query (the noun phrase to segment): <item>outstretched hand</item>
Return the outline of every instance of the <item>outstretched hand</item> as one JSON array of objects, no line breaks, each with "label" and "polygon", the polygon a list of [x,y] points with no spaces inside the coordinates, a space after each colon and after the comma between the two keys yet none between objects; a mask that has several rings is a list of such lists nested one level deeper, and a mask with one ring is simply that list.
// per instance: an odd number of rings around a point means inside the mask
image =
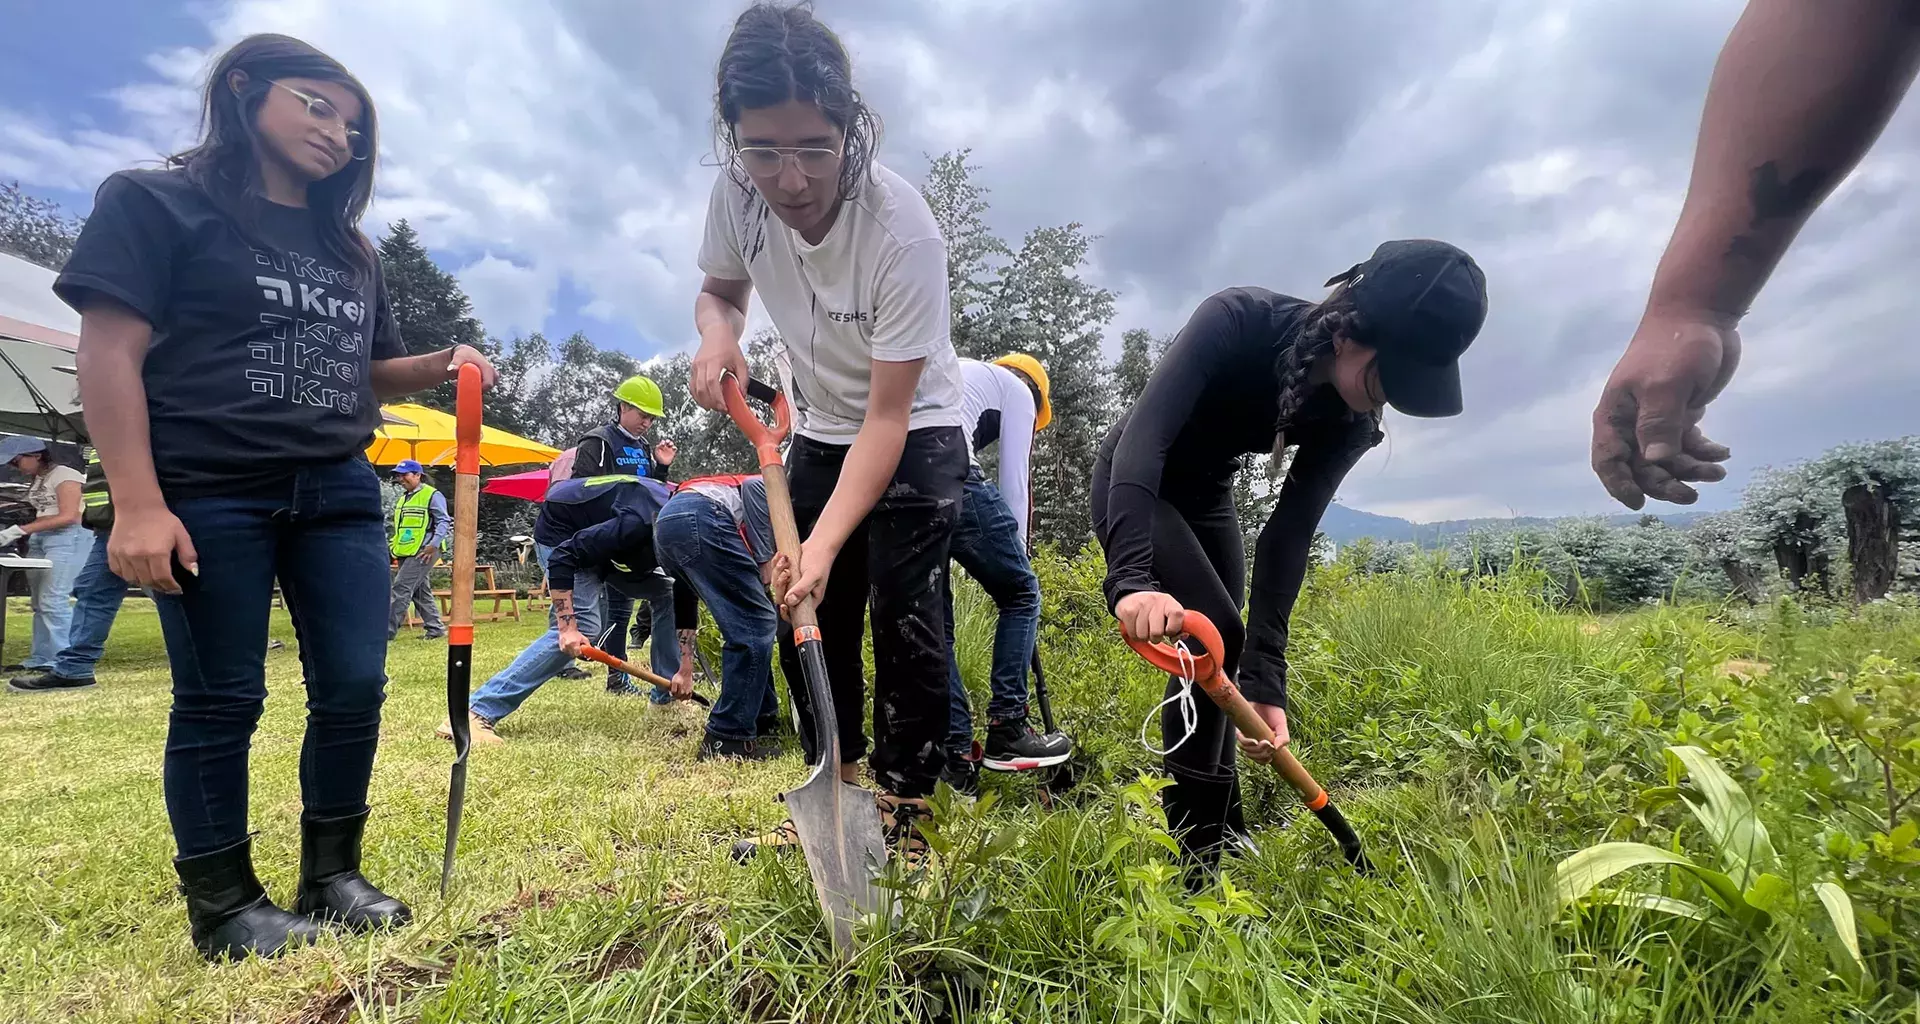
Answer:
[{"label": "outstretched hand", "polygon": [[1708,405],[1726,387],[1739,365],[1741,345],[1737,331],[1700,314],[1670,315],[1649,312],[1609,378],[1593,416],[1591,465],[1611,495],[1631,509],[1642,509],[1647,497],[1687,505],[1697,500],[1698,491],[1689,483],[1722,481],[1730,450],[1706,437],[1699,426]]}]

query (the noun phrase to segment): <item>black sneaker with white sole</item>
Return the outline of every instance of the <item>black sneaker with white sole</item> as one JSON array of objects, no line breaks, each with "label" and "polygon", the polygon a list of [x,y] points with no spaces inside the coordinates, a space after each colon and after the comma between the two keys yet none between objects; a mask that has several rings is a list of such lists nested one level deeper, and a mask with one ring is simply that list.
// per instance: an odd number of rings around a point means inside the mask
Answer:
[{"label": "black sneaker with white sole", "polygon": [[92,677],[74,678],[61,676],[49,671],[39,671],[16,677],[9,682],[8,689],[15,692],[26,693],[61,692],[82,690],[94,687],[97,681]]},{"label": "black sneaker with white sole", "polygon": [[697,760],[734,759],[758,761],[776,758],[781,754],[778,745],[765,739],[737,740],[718,737],[709,733],[704,735],[696,756]]},{"label": "black sneaker with white sole", "polygon": [[1038,734],[1025,717],[1017,719],[994,719],[989,726],[983,765],[988,770],[1004,772],[1026,771],[1058,765],[1068,760],[1072,753],[1072,740],[1063,733]]}]

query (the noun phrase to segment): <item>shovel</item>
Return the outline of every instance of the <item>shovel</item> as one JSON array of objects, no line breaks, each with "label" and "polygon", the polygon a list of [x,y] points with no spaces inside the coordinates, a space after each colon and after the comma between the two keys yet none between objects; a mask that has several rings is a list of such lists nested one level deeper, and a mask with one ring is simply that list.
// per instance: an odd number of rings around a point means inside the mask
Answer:
[{"label": "shovel", "polygon": [[[582,647],[579,656],[625,673],[630,676],[663,688],[670,688],[672,684],[666,679],[623,659],[617,657],[590,645]],[[711,707],[711,700],[696,692],[690,692],[689,697],[683,698],[705,707]]]},{"label": "shovel", "polygon": [[[788,614],[812,710],[813,750],[818,759],[809,777],[797,788],[781,795],[798,836],[836,950],[845,958],[853,953],[853,925],[860,917],[883,910],[885,893],[871,881],[885,866],[889,857],[875,793],[840,779],[841,748],[814,601],[809,597]],[[730,376],[722,380],[728,412],[756,450],[763,476],[777,551],[791,567],[799,566],[801,545],[786,476],[778,445],[791,429],[790,411],[786,398],[758,381],[748,382],[747,389],[774,408],[775,424],[771,429],[749,410],[738,379]]]},{"label": "shovel", "polygon": [[[1271,743],[1276,736],[1219,666],[1225,646],[1217,629],[1204,614],[1188,609],[1184,614],[1184,632],[1205,648],[1200,654],[1183,653],[1170,646],[1133,638],[1122,626],[1122,636],[1133,649],[1155,667],[1181,677],[1195,679],[1215,704],[1222,708],[1243,735]],[[1294,790],[1332,834],[1345,859],[1364,875],[1370,868],[1359,839],[1347,820],[1287,746],[1280,746],[1272,765],[1278,774]]]},{"label": "shovel", "polygon": [[448,715],[456,756],[451,768],[446,819],[446,831],[440,889],[443,899],[450,883],[464,803],[468,756],[471,745],[469,697],[473,633],[473,589],[476,557],[479,451],[482,424],[481,373],[478,367],[468,363],[459,368],[456,404],[456,441],[454,534],[446,691]]}]

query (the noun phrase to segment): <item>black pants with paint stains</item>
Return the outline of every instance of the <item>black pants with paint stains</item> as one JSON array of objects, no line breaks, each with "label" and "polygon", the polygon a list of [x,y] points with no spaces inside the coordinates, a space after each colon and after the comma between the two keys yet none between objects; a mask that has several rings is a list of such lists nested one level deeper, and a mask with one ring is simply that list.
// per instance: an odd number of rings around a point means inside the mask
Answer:
[{"label": "black pants with paint stains", "polygon": [[[951,538],[969,462],[967,445],[960,427],[935,427],[909,431],[898,467],[885,493],[838,553],[818,613],[843,760],[851,764],[867,752],[862,641],[869,602],[874,633],[874,744],[870,765],[886,791],[916,798],[931,793],[944,765],[943,741],[948,724],[948,651],[944,623],[944,588]],[[837,484],[849,448],[797,436],[789,450],[787,464],[798,527],[803,538],[810,533]],[[780,629],[780,658],[807,736],[812,734],[811,706],[790,630]]]}]

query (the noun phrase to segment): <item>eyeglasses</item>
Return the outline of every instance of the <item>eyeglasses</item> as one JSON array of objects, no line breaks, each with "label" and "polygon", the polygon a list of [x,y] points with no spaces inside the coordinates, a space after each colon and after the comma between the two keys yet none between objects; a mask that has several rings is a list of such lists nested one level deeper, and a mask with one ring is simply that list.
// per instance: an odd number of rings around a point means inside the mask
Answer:
[{"label": "eyeglasses", "polygon": [[363,133],[347,127],[344,119],[333,105],[324,98],[306,93],[276,80],[273,85],[278,86],[305,103],[308,115],[322,124],[343,129],[351,157],[355,160],[366,160],[370,155],[370,144]]},{"label": "eyeglasses", "polygon": [[807,178],[821,178],[831,176],[837,172],[841,154],[838,150],[812,147],[776,147],[748,146],[735,149],[748,175],[761,178],[772,178],[780,174],[789,159]]}]

